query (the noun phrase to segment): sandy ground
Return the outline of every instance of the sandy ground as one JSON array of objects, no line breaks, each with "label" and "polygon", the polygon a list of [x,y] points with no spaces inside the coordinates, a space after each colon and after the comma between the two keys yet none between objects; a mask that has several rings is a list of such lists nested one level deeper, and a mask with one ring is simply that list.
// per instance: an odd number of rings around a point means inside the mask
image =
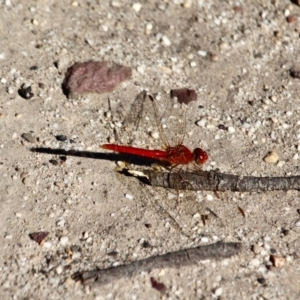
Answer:
[{"label": "sandy ground", "polygon": [[[1,0],[0,5],[0,177],[0,218],[1,260],[0,269],[1,299],[238,299],[300,299],[299,235],[300,231],[299,191],[237,193],[228,191],[217,195],[211,192],[184,193],[180,205],[175,207],[173,194],[166,190],[142,186],[133,178],[126,178],[115,172],[115,162],[98,147],[114,136],[112,125],[122,122],[137,94],[143,90],[164,95],[172,88],[187,87],[197,90],[198,101],[188,115],[186,145],[192,148],[200,146],[208,151],[210,158],[204,169],[219,169],[224,172],[244,175],[273,176],[299,174],[300,80],[290,76],[290,69],[299,70],[299,7],[287,0],[259,1],[179,1],[144,1],[139,5],[126,1],[32,1]],[[99,286],[85,286],[72,280],[71,275],[78,271],[114,266],[181,249],[220,241],[243,243],[242,251],[236,256],[225,260],[207,260],[192,266],[158,269],[147,272],[139,272],[132,278],[124,277]],[[133,78],[120,85],[114,92],[98,95],[85,95],[77,99],[67,99],[60,88],[66,69],[75,62],[92,60],[114,61],[133,68]],[[70,156],[30,152],[32,146],[103,153],[96,159],[86,157]],[[31,240],[27,234],[45,230],[50,233],[42,246]],[[30,84],[35,97],[27,100],[17,94],[22,83]],[[279,155],[279,163],[269,165],[262,159],[272,149]],[[199,216],[207,208],[216,213],[218,218],[211,216],[204,227]],[[164,284],[167,289],[164,295],[151,286],[150,276]],[[136,140],[136,145],[154,147],[155,141],[145,134],[145,139]],[[280,268],[272,265],[270,254],[284,259]],[[23,133],[31,133],[33,140],[29,142],[22,138]],[[57,141],[56,135],[67,135],[67,141]],[[119,135],[126,135],[125,131],[117,126]],[[245,219],[238,210],[239,206],[245,211]]]}]

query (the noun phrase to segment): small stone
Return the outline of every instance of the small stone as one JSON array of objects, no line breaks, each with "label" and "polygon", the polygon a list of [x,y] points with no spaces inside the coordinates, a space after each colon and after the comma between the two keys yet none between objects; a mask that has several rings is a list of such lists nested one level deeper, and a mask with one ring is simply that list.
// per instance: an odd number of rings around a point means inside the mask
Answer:
[{"label": "small stone", "polygon": [[182,4],[183,7],[186,8],[190,8],[192,5],[192,0],[184,0]]},{"label": "small stone", "polygon": [[58,161],[54,159],[49,160],[50,163],[56,166],[57,164],[58,166]]},{"label": "small stone", "polygon": [[147,23],[146,26],[146,30],[145,30],[147,35],[149,35],[151,32],[153,28],[153,27],[152,23]]},{"label": "small stone", "polygon": [[251,266],[254,267],[258,267],[260,264],[260,260],[256,258],[255,258],[253,259],[249,262],[250,267]]},{"label": "small stone", "polygon": [[32,91],[32,87],[28,84],[25,83],[23,84],[22,85],[18,91],[19,96],[20,96],[25,99],[27,100],[32,98],[34,95]]},{"label": "small stone", "polygon": [[156,132],[151,132],[151,137],[157,140],[158,138],[159,140],[159,132],[155,131]]},{"label": "small stone", "polygon": [[31,21],[33,25],[37,26],[39,23],[36,19],[32,19]]},{"label": "small stone", "polygon": [[138,72],[143,75],[145,72],[145,66],[143,65],[139,66],[138,65],[137,70]]},{"label": "small stone", "polygon": [[197,65],[198,64],[194,61],[190,62],[190,64],[191,67],[196,67]]},{"label": "small stone", "polygon": [[272,263],[274,267],[279,268],[283,267],[285,263],[286,259],[283,257],[272,255],[270,255],[270,260]]},{"label": "small stone", "polygon": [[132,5],[132,9],[137,12],[139,12],[141,10],[142,6],[142,4],[140,3],[135,3]]},{"label": "small stone", "polygon": [[59,274],[57,275],[62,274],[63,270],[63,268],[60,264],[57,268],[56,266],[56,273]]},{"label": "small stone", "polygon": [[216,62],[219,61],[219,56],[215,54],[212,54],[211,56],[211,60],[212,62]]},{"label": "small stone", "polygon": [[12,87],[8,87],[7,90],[8,94],[13,94],[14,93],[14,89]]},{"label": "small stone", "polygon": [[58,181],[54,183],[54,185],[60,188],[64,188],[65,186],[64,182]]},{"label": "small stone", "polygon": [[212,195],[208,194],[206,197],[208,201],[212,201],[214,198]]},{"label": "small stone", "polygon": [[60,238],[60,244],[62,245],[66,245],[68,242],[69,241],[67,236],[64,236]]},{"label": "small stone", "polygon": [[67,277],[64,283],[68,286],[74,285],[75,281],[70,277]]},{"label": "small stone", "polygon": [[67,136],[65,135],[58,135],[54,137],[59,141],[67,141]]},{"label": "small stone", "polygon": [[202,237],[201,240],[202,243],[208,243],[209,242],[209,238],[207,237]]},{"label": "small stone", "polygon": [[283,160],[279,161],[278,160],[277,166],[279,167],[283,167],[285,163],[285,161],[281,161]]},{"label": "small stone", "polygon": [[81,253],[79,252],[73,252],[72,255],[72,260],[79,259],[81,257]]},{"label": "small stone", "polygon": [[168,46],[167,47],[171,45],[171,42],[167,36],[162,36],[162,44],[163,42],[164,46]]},{"label": "small stone", "polygon": [[129,194],[125,194],[125,197],[130,200],[133,200],[134,196],[133,198],[133,195]]},{"label": "small stone", "polygon": [[196,125],[201,127],[205,127],[207,120],[203,118],[203,119],[200,120],[196,122]]},{"label": "small stone", "polygon": [[276,164],[278,162],[279,158],[278,154],[274,151],[270,151],[264,158],[263,160],[267,163],[272,164]]},{"label": "small stone", "polygon": [[263,277],[258,278],[257,280],[260,284],[265,285],[266,283],[266,279]]},{"label": "small stone", "polygon": [[52,246],[53,245],[49,242],[45,242],[43,245],[43,247],[47,248],[51,248]]},{"label": "small stone", "polygon": [[49,232],[45,232],[41,231],[43,232],[34,232],[29,234],[30,239],[31,239],[37,243],[42,246],[44,243],[46,238],[49,234]]},{"label": "small stone", "polygon": [[86,240],[86,241],[88,244],[92,243],[93,239],[92,237],[88,237]]},{"label": "small stone", "polygon": [[233,126],[229,126],[228,128],[228,132],[231,133],[231,134],[235,132],[235,128]]},{"label": "small stone", "polygon": [[63,219],[59,220],[56,224],[57,226],[64,227],[65,225],[65,221],[66,220]]},{"label": "small stone", "polygon": [[207,52],[202,50],[199,50],[198,52],[198,56],[199,55],[203,57],[206,57],[207,56]]},{"label": "small stone", "polygon": [[222,287],[220,287],[216,289],[214,294],[216,297],[220,297],[221,296],[223,291]]},{"label": "small stone", "polygon": [[90,93],[98,93],[111,92],[122,82],[129,79],[132,74],[132,69],[112,62],[104,61],[100,62],[94,61],[87,61],[89,62],[76,63],[70,67],[67,70],[63,84],[62,84],[64,93],[69,97],[75,96],[79,94]]},{"label": "small stone", "polygon": [[228,44],[224,42],[220,43],[219,46],[220,50],[224,50],[228,48]]},{"label": "small stone", "polygon": [[115,126],[119,128],[122,128],[123,124],[120,122],[118,121],[114,123]]},{"label": "small stone", "polygon": [[35,143],[36,139],[33,137],[31,133],[24,133],[20,136],[23,138],[27,141],[31,143]]},{"label": "small stone", "polygon": [[114,1],[111,2],[111,4],[113,7],[117,7],[118,8],[122,7],[122,3],[119,1],[114,0]]}]

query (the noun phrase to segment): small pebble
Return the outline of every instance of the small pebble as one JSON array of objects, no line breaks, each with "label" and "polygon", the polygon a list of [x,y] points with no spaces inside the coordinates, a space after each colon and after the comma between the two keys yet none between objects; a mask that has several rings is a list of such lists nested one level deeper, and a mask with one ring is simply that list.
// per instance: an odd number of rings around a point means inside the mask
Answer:
[{"label": "small pebble", "polygon": [[134,196],[133,198],[133,195],[127,193],[126,195],[125,193],[125,197],[130,200],[133,200]]},{"label": "small pebble", "polygon": [[60,238],[60,244],[62,245],[66,245],[68,242],[69,241],[67,236],[64,236]]},{"label": "small pebble", "polygon": [[56,269],[56,273],[59,275],[60,274],[62,274],[63,270],[63,268],[60,264]]},{"label": "small pebble", "polygon": [[43,247],[47,248],[51,248],[52,246],[53,245],[49,242],[45,242],[43,245]]},{"label": "small pebble", "polygon": [[8,87],[7,90],[8,94],[13,94],[14,93],[14,89],[12,87]]},{"label": "small pebble", "polygon": [[65,221],[66,220],[63,219],[59,220],[56,224],[57,226],[64,227],[65,225]]},{"label": "small pebble", "polygon": [[146,26],[146,30],[145,30],[147,35],[149,35],[151,32],[153,28],[153,27],[152,23],[147,23]]},{"label": "small pebble", "polygon": [[300,220],[298,220],[295,224],[296,227],[300,227]]},{"label": "small pebble", "polygon": [[36,19],[32,19],[31,21],[33,25],[37,26],[39,23]]},{"label": "small pebble", "polygon": [[197,65],[198,64],[194,61],[190,62],[190,64],[191,67],[196,67]]},{"label": "small pebble", "polygon": [[212,54],[211,56],[211,60],[212,62],[216,62],[219,61],[219,56],[215,54]]},{"label": "small pebble", "polygon": [[276,103],[277,101],[277,97],[273,95],[270,97],[270,98],[272,102]]},{"label": "small pebble", "polygon": [[138,65],[137,70],[138,72],[143,75],[145,72],[145,66],[143,65],[139,66]]},{"label": "small pebble", "polygon": [[223,291],[222,287],[220,287],[216,289],[214,294],[216,297],[220,297],[221,296]]},{"label": "small pebble", "polygon": [[36,139],[33,137],[31,133],[24,133],[20,136],[23,138],[27,141],[31,143],[35,143]]},{"label": "small pebble", "polygon": [[86,239],[86,241],[88,244],[92,243],[93,240],[92,237],[90,237]]},{"label": "small pebble", "polygon": [[58,181],[54,183],[54,185],[60,188],[64,188],[65,186],[64,182]]},{"label": "small pebble", "polygon": [[278,162],[279,158],[278,154],[274,151],[270,151],[264,158],[263,160],[267,163],[272,164],[276,164]]},{"label": "small pebble", "polygon": [[274,256],[276,255],[271,255],[270,257],[270,261],[271,261],[274,267],[279,268],[283,267],[285,263],[286,259],[284,257]]},{"label": "small pebble", "polygon": [[219,46],[220,50],[224,50],[228,48],[228,44],[224,42],[220,43]]},{"label": "small pebble", "polygon": [[201,242],[206,243],[210,242],[209,241],[209,238],[207,237],[202,237],[201,240]]},{"label": "small pebble", "polygon": [[199,55],[203,57],[206,57],[207,56],[207,52],[202,50],[199,50],[198,52],[198,56]]},{"label": "small pebble", "polygon": [[260,284],[265,285],[266,283],[266,279],[263,277],[258,278],[257,280]]},{"label": "small pebble", "polygon": [[57,164],[58,166],[58,161],[53,159],[49,160],[50,163],[56,166]]},{"label": "small pebble", "polygon": [[252,259],[249,263],[250,266],[257,267],[260,265],[260,260],[256,258]]},{"label": "small pebble", "polygon": [[18,91],[19,96],[20,96],[25,99],[27,100],[32,98],[34,95],[32,91],[32,87],[29,85],[24,83],[23,85],[22,83],[22,85]]},{"label": "small pebble", "polygon": [[132,9],[137,12],[139,12],[141,10],[142,6],[142,4],[140,3],[135,3],[132,5]]},{"label": "small pebble", "polygon": [[121,128],[123,126],[121,122],[118,121],[114,123],[115,126],[119,128]]},{"label": "small pebble", "polygon": [[208,194],[206,197],[208,201],[212,201],[214,198],[212,195]]},{"label": "small pebble", "polygon": [[231,126],[228,127],[228,132],[230,133],[234,133],[235,132],[235,128]]},{"label": "small pebble", "polygon": [[196,125],[200,127],[205,127],[207,120],[203,118],[203,119],[200,120],[196,122]]},{"label": "small pebble", "polygon": [[59,141],[66,141],[67,140],[67,136],[65,135],[58,135],[54,137]]},{"label": "small pebble", "polygon": [[151,132],[151,134],[150,134],[152,138],[156,139],[156,141],[159,137],[159,132],[158,132],[154,131],[156,132]]},{"label": "small pebble", "polygon": [[81,253],[79,252],[73,252],[72,255],[72,260],[79,259],[81,257]]},{"label": "small pebble", "polygon": [[278,161],[277,166],[279,167],[283,167],[285,163],[285,161]]},{"label": "small pebble", "polygon": [[164,46],[168,46],[167,47],[171,45],[171,42],[167,36],[162,36],[162,44],[163,42]]}]

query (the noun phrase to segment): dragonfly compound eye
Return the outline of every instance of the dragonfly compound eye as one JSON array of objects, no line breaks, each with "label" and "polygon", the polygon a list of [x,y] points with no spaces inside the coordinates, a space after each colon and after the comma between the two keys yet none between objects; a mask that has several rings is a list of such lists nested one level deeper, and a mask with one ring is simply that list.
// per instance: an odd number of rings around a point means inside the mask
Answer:
[{"label": "dragonfly compound eye", "polygon": [[207,152],[200,148],[195,148],[193,152],[194,158],[195,163],[198,164],[203,164],[208,160],[208,156]]}]

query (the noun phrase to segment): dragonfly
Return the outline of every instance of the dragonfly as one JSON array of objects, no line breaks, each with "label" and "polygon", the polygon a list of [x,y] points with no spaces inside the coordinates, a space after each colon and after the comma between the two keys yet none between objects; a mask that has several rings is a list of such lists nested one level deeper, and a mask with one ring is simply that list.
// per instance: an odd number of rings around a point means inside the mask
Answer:
[{"label": "dragonfly", "polygon": [[185,132],[184,132],[180,141],[176,145],[172,146],[170,144],[165,133],[160,125],[160,121],[158,115],[158,111],[155,102],[154,98],[150,95],[145,94],[146,100],[151,101],[153,106],[154,118],[158,128],[161,134],[159,135],[162,137],[164,146],[163,150],[153,149],[147,149],[130,146],[126,145],[114,144],[104,144],[100,146],[103,149],[110,150],[116,152],[125,154],[136,155],[142,157],[154,159],[161,162],[165,165],[172,167],[182,165],[187,165],[191,163],[194,163],[199,166],[203,165],[208,159],[208,155],[206,151],[199,147],[195,148],[192,152],[188,147],[186,147],[183,143]]}]

